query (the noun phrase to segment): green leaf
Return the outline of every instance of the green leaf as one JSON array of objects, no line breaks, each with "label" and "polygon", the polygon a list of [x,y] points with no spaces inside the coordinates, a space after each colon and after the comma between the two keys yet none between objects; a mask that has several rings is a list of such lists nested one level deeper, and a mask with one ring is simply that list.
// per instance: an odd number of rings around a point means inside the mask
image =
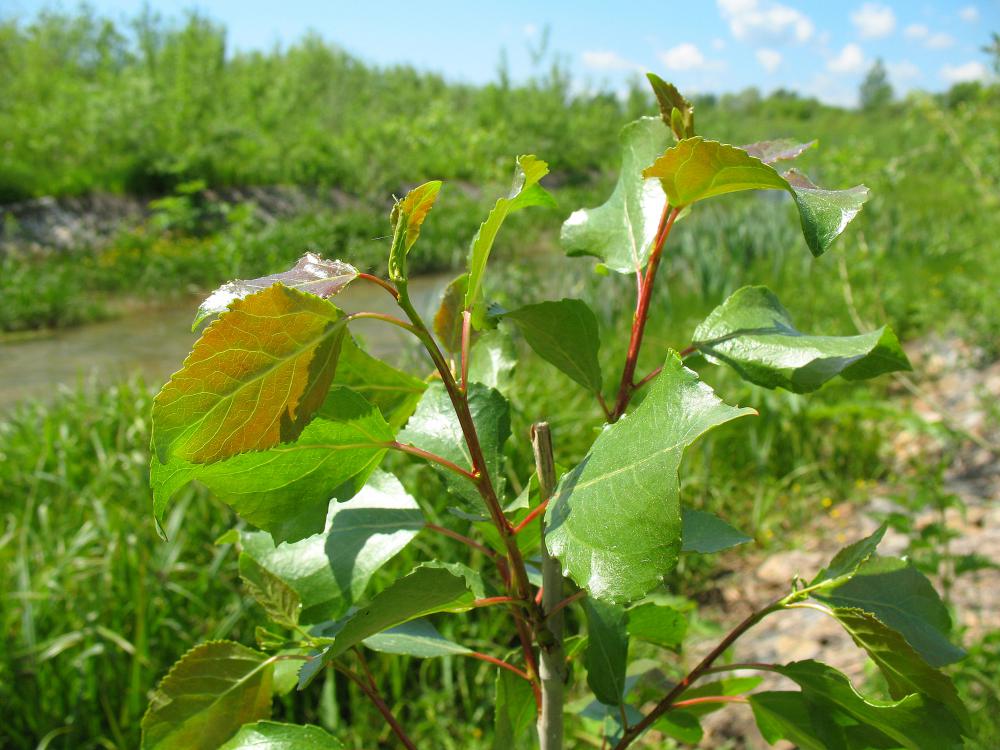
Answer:
[{"label": "green leaf", "polygon": [[591,255],[600,258],[608,268],[620,273],[633,274],[643,269],[647,263],[666,202],[666,196],[658,180],[645,180],[641,172],[661,154],[671,141],[670,131],[658,118],[642,118],[625,126],[621,132],[622,163],[617,184],[608,201],[598,208],[577,210],[562,225],[561,242],[568,256]]},{"label": "green leaf", "polygon": [[797,172],[790,172],[782,176],[769,165],[740,148],[695,136],[681,141],[664,152],[642,175],[646,178],[659,178],[670,203],[673,207],[683,207],[708,198],[728,193],[749,190],[785,190],[791,194],[799,211],[803,234],[810,249],[815,256],[821,255],[857,214],[869,196],[869,191],[863,185],[840,191],[823,190],[814,185]]},{"label": "green leaf", "polygon": [[562,478],[547,512],[547,545],[574,581],[598,599],[631,601],[641,597],[661,582],[663,576],[675,567],[682,546],[678,469],[684,449],[702,434],[713,427],[755,411],[727,406],[671,351],[645,399],[635,411],[603,430],[582,462]]},{"label": "green leaf", "polygon": [[537,710],[531,686],[527,681],[506,669],[501,668],[497,670],[496,683],[495,710],[495,733],[493,746],[495,750],[512,750],[516,748],[533,747],[536,743],[534,731]]},{"label": "green leaf", "polygon": [[[451,401],[442,383],[438,382],[429,385],[409,422],[397,439],[443,457],[463,468],[472,469],[472,460]],[[503,481],[502,465],[504,444],[510,435],[509,404],[498,391],[478,383],[470,383],[468,393],[469,406],[478,434],[487,469],[498,495],[502,495]],[[442,476],[450,490],[471,505],[482,507],[482,500],[474,482],[437,464],[431,464]]]},{"label": "green leaf", "polygon": [[[423,564],[375,596],[368,605],[347,616],[343,621],[333,643],[314,661],[327,664],[346,651],[370,637],[415,619],[439,612],[460,612],[469,610],[477,596],[470,587],[471,571],[459,565]],[[313,667],[300,674],[300,689],[306,685],[319,670]]]},{"label": "green leaf", "polygon": [[588,644],[584,657],[584,664],[587,671],[587,683],[599,701],[608,705],[620,705],[624,699],[628,649],[627,612],[623,607],[588,598],[583,601],[587,619]]},{"label": "green leaf", "polygon": [[694,333],[694,345],[712,361],[729,365],[744,379],[767,388],[781,388],[798,393],[812,392],[838,375],[849,381],[871,378],[885,373],[911,369],[909,362],[893,332],[885,326],[873,332],[851,336],[821,336],[804,334],[795,328],[789,314],[770,290],[762,286],[750,286],[738,290],[710,314]]},{"label": "green leaf", "polygon": [[809,587],[820,585],[834,585],[853,575],[859,567],[873,556],[887,529],[887,525],[883,524],[869,536],[855,542],[841,549],[834,557],[829,565],[818,573],[816,577],[809,583]]},{"label": "green leaf", "polygon": [[834,607],[858,608],[873,615],[884,624],[900,633],[928,664],[935,668],[963,659],[964,651],[947,640],[951,629],[951,619],[946,607],[927,578],[907,561],[889,557],[875,557],[858,567],[854,575],[840,585],[815,591],[813,597]]},{"label": "green leaf", "polygon": [[461,352],[462,342],[464,302],[468,288],[469,274],[465,273],[452,280],[447,286],[442,294],[440,304],[433,320],[434,332],[443,347],[452,354]]},{"label": "green leaf", "polygon": [[749,698],[765,738],[772,742],[780,738],[791,739],[801,746],[823,750],[902,747],[912,750],[956,750],[963,745],[960,726],[943,705],[922,695],[914,694],[897,701],[884,701],[867,698],[859,694],[844,675],[828,666],[814,661],[801,661],[774,668],[777,672],[796,682],[802,689],[799,699],[792,698],[796,693],[758,693]]},{"label": "green leaf", "polygon": [[219,748],[219,750],[338,750],[344,747],[338,740],[321,728],[313,725],[299,725],[265,721],[243,726],[235,736]]},{"label": "green leaf", "polygon": [[248,280],[234,280],[219,287],[200,305],[192,326],[193,331],[207,317],[221,313],[227,309],[232,302],[263,290],[276,283],[324,298],[329,298],[346,288],[358,275],[358,269],[339,260],[327,260],[316,254],[310,252],[303,255],[289,271]]},{"label": "green leaf", "polygon": [[969,718],[965,707],[962,703],[950,678],[942,672],[929,666],[904,638],[900,633],[888,627],[874,616],[859,609],[834,607],[831,611],[859,647],[863,648],[878,667],[885,678],[891,695],[896,700],[913,693],[922,693],[946,706],[966,730],[969,725]]},{"label": "green leaf", "polygon": [[346,329],[344,315],[329,302],[278,284],[233,303],[201,336],[179,372],[174,374],[153,402],[153,446],[158,460],[165,464],[173,457],[200,464],[207,464],[250,451],[262,451],[297,438],[323,402],[335,372],[337,360]]},{"label": "green leaf", "polygon": [[684,614],[676,609],[651,602],[628,609],[628,632],[631,637],[651,643],[664,648],[679,652],[687,632],[688,622]]},{"label": "green leaf", "polygon": [[511,338],[503,331],[498,329],[481,333],[471,351],[468,376],[471,382],[477,382],[504,393],[513,380],[513,374],[517,364],[517,355]]},{"label": "green leaf", "polygon": [[268,718],[271,712],[273,667],[266,655],[229,641],[215,641],[201,644],[187,652],[158,684],[151,697],[149,707],[141,722],[143,750],[215,750],[244,724]]},{"label": "green leaf", "polygon": [[688,508],[682,508],[682,527],[683,539],[681,551],[706,554],[718,552],[753,540],[753,539],[713,514]]},{"label": "green leaf", "polygon": [[398,431],[412,414],[426,387],[425,382],[397,369],[370,355],[358,346],[350,336],[345,336],[333,384],[344,385],[359,393],[380,410],[386,421],[394,431]]},{"label": "green leaf", "polygon": [[381,461],[394,434],[377,409],[359,395],[346,388],[336,386],[330,390],[317,418],[308,425],[297,441],[273,447],[269,450],[243,454],[211,464],[194,464],[176,457],[162,465],[156,456],[152,457],[150,482],[153,489],[155,519],[160,519],[171,496],[190,481],[198,480],[245,519],[259,528],[271,533],[276,542],[298,540],[323,531],[330,497],[345,483],[356,477],[361,484]]},{"label": "green leaf", "polygon": [[364,640],[362,644],[371,649],[380,652],[412,656],[418,658],[430,658],[454,655],[465,655],[473,652],[469,649],[455,642],[445,639],[427,619],[417,619],[382,632]]},{"label": "green leaf", "polygon": [[298,625],[302,605],[300,595],[281,578],[262,566],[252,557],[242,553],[239,558],[239,567],[240,575],[248,589],[272,621],[286,628],[293,629]]},{"label": "green leaf", "polygon": [[575,299],[563,299],[558,301],[548,301],[525,306],[505,314],[503,318],[516,324],[530,346],[541,357],[588,390],[600,393],[602,385],[602,376],[598,358],[600,343],[597,317],[585,302]]},{"label": "green leaf", "polygon": [[541,205],[555,207],[555,200],[538,183],[548,172],[548,164],[533,155],[517,156],[513,183],[507,196],[499,198],[486,220],[482,223],[471,244],[468,261],[469,276],[464,305],[465,309],[470,310],[482,300],[482,284],[488,259],[498,232],[507,216],[523,208]]},{"label": "green leaf", "polygon": [[786,138],[755,142],[740,147],[743,151],[766,164],[771,164],[777,161],[795,159],[807,150],[816,146],[818,142],[815,140],[805,143]]},{"label": "green leaf", "polygon": [[301,622],[310,624],[338,617],[361,598],[373,574],[399,553],[417,534],[425,522],[417,504],[393,475],[376,470],[364,488],[350,500],[343,502],[331,501],[325,531],[298,542],[275,545],[267,533],[243,532],[242,537],[241,570],[245,558],[251,559],[287,584],[299,595],[302,605]]},{"label": "green leaf", "polygon": [[406,262],[406,256],[419,237],[421,226],[436,200],[442,185],[441,181],[431,181],[413,189],[401,200],[395,203],[390,216],[390,221],[393,232],[393,237],[388,264],[389,279],[397,283],[406,283],[408,276]]},{"label": "green leaf", "polygon": [[684,710],[672,710],[665,714],[653,724],[653,729],[689,745],[697,745],[703,737],[704,733],[697,717]]},{"label": "green leaf", "polygon": [[676,140],[681,140],[695,135],[693,106],[683,97],[675,86],[652,73],[647,73],[647,77],[651,85],[659,106],[662,120],[672,131]]}]

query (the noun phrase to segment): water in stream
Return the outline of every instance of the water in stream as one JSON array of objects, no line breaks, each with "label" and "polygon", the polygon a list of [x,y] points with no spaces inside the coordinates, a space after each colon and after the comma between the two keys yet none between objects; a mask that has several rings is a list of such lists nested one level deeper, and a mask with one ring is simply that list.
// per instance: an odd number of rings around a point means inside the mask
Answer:
[{"label": "water in stream", "polygon": [[[61,386],[72,386],[82,380],[94,378],[101,382],[110,382],[136,372],[141,372],[150,384],[160,384],[178,369],[198,336],[189,330],[199,300],[193,299],[167,306],[142,309],[113,320],[55,332],[51,335],[22,341],[0,344],[0,411],[6,410],[24,398],[43,398]],[[407,349],[413,348],[414,339],[402,329],[379,321],[359,320],[351,324],[352,333],[364,339],[369,351],[377,357],[398,361]],[[384,289],[358,280],[334,299],[335,303],[347,311],[370,310],[398,314],[398,309]],[[442,291],[450,279],[447,274],[412,278],[409,285],[411,299],[429,325]]]}]

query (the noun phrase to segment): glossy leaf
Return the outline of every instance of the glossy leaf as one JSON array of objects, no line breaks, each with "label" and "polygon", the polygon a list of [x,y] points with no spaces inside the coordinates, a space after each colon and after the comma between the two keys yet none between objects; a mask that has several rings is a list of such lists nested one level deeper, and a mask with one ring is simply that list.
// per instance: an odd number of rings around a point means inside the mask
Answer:
[{"label": "glossy leaf", "polygon": [[290,724],[266,721],[261,721],[253,724],[244,725],[235,736],[219,748],[219,750],[339,750],[344,747],[337,739],[318,726]]},{"label": "glossy leaf", "polygon": [[859,647],[863,648],[878,667],[886,680],[891,696],[897,700],[913,693],[922,693],[944,705],[966,729],[969,724],[968,715],[950,678],[942,672],[929,666],[898,632],[890,628],[872,615],[859,609],[834,607],[831,611]]},{"label": "glossy leaf", "polygon": [[630,636],[674,651],[680,651],[687,632],[688,621],[683,613],[671,607],[649,602],[629,609],[627,629]]},{"label": "glossy leaf", "polygon": [[214,750],[235,734],[242,725],[270,717],[271,712],[273,667],[266,655],[230,641],[216,641],[201,644],[187,652],[158,684],[151,697],[148,710],[142,720],[142,750]]},{"label": "glossy leaf", "polygon": [[219,287],[200,305],[192,326],[193,331],[206,318],[223,312],[234,301],[262,291],[276,283],[324,298],[329,298],[346,288],[358,275],[358,270],[350,264],[337,260],[328,260],[308,251],[289,271],[248,280],[234,280]]},{"label": "glossy leaf", "polygon": [[392,474],[376,470],[365,486],[350,500],[330,503],[325,531],[298,542],[275,545],[268,534],[257,532],[243,532],[242,537],[241,570],[245,558],[251,559],[292,588],[300,596],[302,607],[301,622],[309,624],[338,617],[361,598],[373,574],[399,553],[417,534],[425,522],[416,502]]},{"label": "glossy leaf", "polygon": [[683,535],[682,552],[692,552],[706,554],[718,552],[753,540],[753,539],[716,516],[710,513],[689,508],[682,508],[682,531]]},{"label": "glossy leaf", "polygon": [[329,302],[278,284],[236,302],[204,331],[179,372],[175,373],[153,401],[153,446],[158,460],[164,464],[174,457],[194,463],[207,464],[250,451],[262,451],[296,439],[322,404],[334,375],[338,356],[346,329],[344,315]]},{"label": "glossy leaf", "polygon": [[[461,612],[470,609],[479,592],[474,592],[470,584],[473,573],[461,565],[423,564],[373,597],[369,604],[348,615],[342,622],[333,642],[315,661],[327,664],[341,654],[370,637],[415,619],[439,612]],[[313,667],[300,674],[300,689],[305,686],[318,671]]]},{"label": "glossy leaf", "polygon": [[464,304],[469,282],[469,274],[465,273],[452,280],[447,286],[442,294],[440,304],[433,320],[434,333],[444,349],[454,354],[461,352],[462,342]]},{"label": "glossy leaf", "polygon": [[622,161],[617,184],[610,198],[601,207],[576,210],[563,224],[560,241],[569,256],[590,255],[600,258],[607,268],[621,273],[634,274],[644,268],[648,260],[666,203],[666,196],[659,181],[645,179],[642,173],[671,143],[670,131],[659,119],[646,117],[626,125],[621,132]]},{"label": "glossy leaf", "polygon": [[772,742],[780,738],[794,739],[800,746],[833,749],[905,747],[910,750],[946,750],[962,748],[961,727],[943,705],[922,695],[914,694],[897,701],[884,701],[867,698],[858,693],[845,676],[827,665],[812,661],[799,661],[774,669],[802,687],[801,699],[790,698],[796,694],[764,692],[750,696],[751,704],[765,738]]},{"label": "glossy leaf", "polygon": [[588,642],[584,658],[588,685],[601,703],[618,706],[624,700],[628,650],[627,611],[622,607],[595,599],[588,598],[583,601],[586,614]]},{"label": "glossy leaf", "polygon": [[442,185],[441,181],[432,181],[412,189],[403,199],[396,202],[389,217],[393,233],[393,237],[388,264],[389,277],[392,281],[405,283],[408,277],[406,262],[406,256],[419,237],[421,227],[437,198]]},{"label": "glossy leaf", "polygon": [[511,338],[503,331],[497,329],[482,333],[471,350],[468,375],[471,382],[477,382],[504,393],[511,383],[517,363],[517,354]]},{"label": "glossy leaf", "polygon": [[789,314],[770,290],[762,286],[750,286],[738,290],[710,314],[694,333],[694,345],[712,361],[729,365],[744,379],[767,388],[779,387],[798,393],[812,392],[838,375],[848,381],[871,378],[885,373],[911,369],[908,360],[893,332],[885,326],[873,332],[851,336],[825,336],[804,334],[795,328]]},{"label": "glossy leaf", "polygon": [[660,583],[663,576],[675,567],[682,544],[678,469],[684,449],[702,434],[713,427],[755,411],[731,407],[720,401],[695,373],[685,368],[676,354],[670,352],[660,375],[653,380],[648,395],[635,411],[603,430],[582,462],[562,478],[547,512],[547,546],[573,580],[596,598],[615,601],[638,599]]},{"label": "glossy leaf", "polygon": [[250,593],[264,609],[270,620],[286,628],[295,628],[298,624],[302,605],[300,595],[281,578],[262,566],[252,557],[241,553],[239,560],[240,575]]},{"label": "glossy leaf", "polygon": [[751,156],[760,160],[766,164],[772,164],[777,161],[795,159],[807,150],[816,146],[818,142],[814,140],[806,143],[802,143],[788,138],[762,141],[744,145],[739,147]]},{"label": "glossy leaf", "polygon": [[823,584],[828,585],[836,585],[855,573],[859,566],[865,563],[873,556],[887,529],[886,524],[882,524],[879,528],[869,536],[852,543],[838,551],[828,566],[821,570],[809,584],[810,587]]},{"label": "glossy leaf", "polygon": [[[428,386],[415,412],[398,438],[400,442],[408,443],[441,456],[466,469],[472,469],[472,460],[451,401],[443,385],[438,382]],[[510,435],[509,405],[499,392],[478,383],[470,383],[468,394],[469,407],[479,436],[480,444],[488,470],[498,494],[502,494],[503,480],[502,465],[504,444]],[[431,464],[442,476],[451,491],[466,502],[474,506],[482,507],[481,496],[471,480],[436,464]]]},{"label": "glossy leaf", "polygon": [[864,185],[840,191],[823,190],[814,185],[797,173],[779,174],[774,168],[740,148],[695,136],[681,141],[664,152],[642,175],[647,178],[659,178],[670,203],[673,207],[683,207],[708,198],[728,193],[749,190],[785,190],[791,194],[799,211],[803,234],[812,253],[817,256],[822,254],[858,213],[870,194]]},{"label": "glossy leaf", "polygon": [[417,619],[382,632],[364,640],[362,644],[373,650],[386,653],[406,655],[418,658],[429,658],[470,654],[471,650],[442,636],[428,619]]},{"label": "glossy leaf", "polygon": [[507,196],[499,198],[487,218],[481,225],[471,244],[468,261],[469,276],[464,305],[465,309],[470,310],[482,300],[482,284],[488,259],[500,227],[509,215],[523,208],[542,205],[552,207],[556,204],[551,195],[537,183],[549,172],[547,163],[533,155],[517,156],[513,182]]},{"label": "glossy leaf", "polygon": [[350,336],[345,336],[333,384],[347,386],[363,396],[380,410],[386,421],[394,431],[399,430],[412,414],[426,387],[425,382],[393,367],[365,352]]},{"label": "glossy leaf", "polygon": [[951,619],[946,607],[927,578],[908,562],[897,558],[886,557],[871,559],[859,567],[853,576],[840,585],[813,592],[814,598],[835,607],[858,608],[873,615],[886,625],[900,633],[928,664],[937,668],[956,661],[964,657],[964,651],[951,643],[948,638],[951,628]]},{"label": "glossy leaf", "polygon": [[694,116],[693,107],[687,99],[683,97],[675,86],[652,73],[647,73],[647,78],[651,85],[659,106],[662,120],[673,132],[675,139],[680,140],[694,136]]},{"label": "glossy leaf", "polygon": [[563,299],[558,301],[548,301],[525,306],[505,314],[503,318],[516,324],[531,348],[541,357],[578,383],[592,392],[600,392],[602,385],[602,376],[598,358],[600,341],[597,318],[588,305],[580,299]]},{"label": "glossy leaf", "polygon": [[517,748],[533,747],[536,743],[534,729],[537,711],[531,685],[525,680],[506,669],[498,669],[496,679],[495,710],[495,730],[493,746],[495,750],[513,750]]},{"label": "glossy leaf", "polygon": [[153,455],[150,480],[154,497],[154,517],[161,518],[170,497],[190,481],[197,480],[209,488],[215,496],[232,507],[239,515],[259,528],[271,533],[276,542],[300,540],[324,530],[329,500],[341,486],[356,477],[361,485],[382,459],[394,434],[377,409],[359,395],[346,388],[334,387],[330,391],[317,419],[308,425],[298,440],[263,451],[243,454],[211,464],[194,464],[175,457],[165,466]]}]

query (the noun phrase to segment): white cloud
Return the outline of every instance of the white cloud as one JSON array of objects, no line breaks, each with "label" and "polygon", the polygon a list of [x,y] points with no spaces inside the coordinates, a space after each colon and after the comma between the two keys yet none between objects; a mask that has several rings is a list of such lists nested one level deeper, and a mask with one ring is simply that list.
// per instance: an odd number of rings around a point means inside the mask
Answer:
[{"label": "white cloud", "polygon": [[714,50],[719,51],[725,49],[726,45],[726,41],[720,38],[716,38],[712,40],[712,46]]},{"label": "white cloud", "polygon": [[922,74],[920,68],[916,65],[908,60],[904,60],[896,62],[887,62],[886,67],[889,75],[895,85],[901,85],[913,80],[920,78]]},{"label": "white cloud", "polygon": [[760,65],[769,73],[774,73],[780,65],[782,61],[782,57],[781,53],[775,50],[766,48],[761,48],[756,51],[755,56]]},{"label": "white cloud", "polygon": [[791,42],[804,43],[811,38],[815,30],[814,24],[807,16],[797,9],[769,0],[716,0],[722,18],[728,23],[732,35],[738,40],[761,43],[781,44]]},{"label": "white cloud", "polygon": [[683,43],[659,54],[660,58],[667,69],[674,70],[696,70],[706,67],[706,59],[698,47],[691,43]]},{"label": "white cloud", "polygon": [[948,33],[938,32],[927,37],[924,43],[927,48],[935,50],[941,50],[951,47],[954,43],[954,39]]},{"label": "white cloud", "polygon": [[868,64],[859,45],[853,43],[849,43],[843,47],[841,51],[834,57],[829,60],[827,64],[827,69],[832,72],[842,74],[850,74],[863,72],[867,68]]},{"label": "white cloud", "polygon": [[811,80],[801,87],[804,94],[815,97],[826,104],[844,107],[853,107],[857,105],[858,97],[858,90],[857,86],[846,82],[842,79],[827,73],[818,73]]},{"label": "white cloud", "polygon": [[592,70],[607,71],[620,71],[637,70],[642,67],[637,64],[632,62],[612,51],[598,50],[584,51],[581,56],[584,66]]},{"label": "white cloud", "polygon": [[887,36],[895,29],[896,21],[894,13],[890,7],[873,3],[866,3],[849,16],[862,38],[879,38]]},{"label": "white cloud", "polygon": [[979,18],[979,12],[977,7],[971,5],[963,8],[959,11],[959,17],[964,21],[971,23],[976,22]]},{"label": "white cloud", "polygon": [[954,38],[949,34],[942,32],[932,33],[930,29],[925,25],[921,24],[913,24],[906,27],[903,33],[905,37],[912,40],[921,41],[926,48],[936,50],[946,49],[954,44]]},{"label": "white cloud", "polygon": [[943,66],[940,72],[940,77],[950,84],[973,81],[981,81],[986,79],[987,75],[987,69],[981,62],[975,61],[971,61],[963,64],[954,66],[950,65]]}]

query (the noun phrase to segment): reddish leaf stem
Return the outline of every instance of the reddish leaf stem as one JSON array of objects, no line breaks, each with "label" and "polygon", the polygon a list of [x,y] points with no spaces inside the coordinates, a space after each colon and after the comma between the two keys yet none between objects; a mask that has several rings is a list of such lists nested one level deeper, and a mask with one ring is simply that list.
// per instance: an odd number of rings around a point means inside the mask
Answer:
[{"label": "reddish leaf stem", "polygon": [[391,284],[376,276],[365,273],[359,273],[357,277],[358,278],[378,285],[385,289],[394,299],[398,300],[398,292]]},{"label": "reddish leaf stem", "polygon": [[[638,390],[639,389],[659,375],[663,368],[662,365],[657,367],[638,382],[633,385],[633,391]],[[689,346],[680,352],[679,355],[682,360],[685,359],[692,354],[698,351],[697,347],[693,346]]]},{"label": "reddish leaf stem", "polygon": [[497,553],[493,550],[463,534],[454,531],[445,527],[434,524],[425,524],[425,528],[453,539],[481,552],[492,559],[497,560]]},{"label": "reddish leaf stem", "polygon": [[412,445],[394,441],[383,445],[389,448],[417,456],[438,464],[476,483],[478,478],[477,474],[461,467],[449,460],[438,455]]},{"label": "reddish leaf stem", "polygon": [[347,667],[334,663],[334,667],[356,684],[375,706],[383,716],[390,727],[407,750],[417,750],[417,746],[408,736],[403,728],[393,715],[391,710],[374,686],[370,686],[358,675]]},{"label": "reddish leaf stem", "polygon": [[471,313],[467,310],[462,312],[463,320],[461,342],[461,386],[464,393],[468,393],[468,376],[471,336]]},{"label": "reddish leaf stem", "polygon": [[747,697],[742,696],[706,696],[675,702],[670,709],[677,709],[701,704],[712,703],[748,703]]},{"label": "reddish leaf stem", "polygon": [[581,589],[573,594],[557,603],[553,608],[546,613],[546,618],[549,618],[557,612],[558,612],[574,602],[586,596],[587,594],[586,590]]},{"label": "reddish leaf stem", "polygon": [[521,600],[515,597],[507,596],[497,596],[495,597],[489,597],[481,599],[477,599],[473,602],[473,606],[478,607],[483,607],[507,603],[522,604]]},{"label": "reddish leaf stem", "polygon": [[388,314],[365,311],[350,314],[346,317],[348,321],[358,319],[370,319],[379,320],[394,325],[410,332],[419,337],[420,333],[416,327],[400,319]]},{"label": "reddish leaf stem", "polygon": [[722,654],[740,637],[769,614],[784,607],[783,600],[779,599],[761,610],[753,612],[731,631],[681,680],[667,694],[642,720],[628,729],[615,746],[613,750],[624,750],[660,717],[675,706],[677,700],[690,686],[696,680],[705,673]]},{"label": "reddish leaf stem", "polygon": [[484,653],[474,651],[465,655],[496,665],[510,671],[522,678],[530,682],[532,681],[530,676],[522,670],[502,660]]},{"label": "reddish leaf stem", "polygon": [[520,533],[525,528],[533,521],[539,517],[539,515],[543,513],[547,507],[549,500],[547,500],[541,503],[528,514],[514,529],[514,534]]},{"label": "reddish leaf stem", "polygon": [[636,365],[641,346],[644,330],[648,316],[650,302],[656,274],[660,261],[664,244],[681,209],[671,208],[668,203],[664,208],[657,234],[640,288],[638,301],[633,323],[628,351],[616,402],[609,421],[615,422],[624,414],[634,389],[633,382]]}]

